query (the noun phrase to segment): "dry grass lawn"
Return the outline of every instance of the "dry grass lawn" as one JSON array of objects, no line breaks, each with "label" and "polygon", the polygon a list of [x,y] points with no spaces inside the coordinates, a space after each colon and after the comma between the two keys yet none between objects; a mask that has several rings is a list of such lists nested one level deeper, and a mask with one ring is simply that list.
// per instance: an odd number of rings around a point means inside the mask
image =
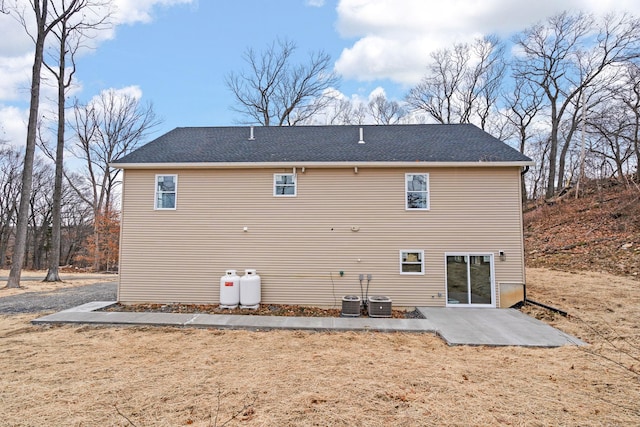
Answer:
[{"label": "dry grass lawn", "polygon": [[[6,281],[0,282],[0,298],[30,292],[48,292],[70,287],[81,286],[98,283],[116,281],[118,276],[116,275],[111,275],[95,273],[60,273],[60,276],[65,279],[61,282],[44,282],[41,280],[21,280],[20,288],[15,288],[9,289],[5,288]],[[24,270],[21,277],[45,277],[48,272],[44,270],[28,271]],[[9,270],[0,269],[0,277],[8,277]]]},{"label": "dry grass lawn", "polygon": [[537,426],[560,425],[640,425],[640,379],[638,375],[640,283],[604,274],[572,274],[540,269],[527,270],[530,298],[567,310],[577,317],[550,316],[534,308],[529,312],[592,343],[588,348],[567,347],[550,349],[531,348],[449,347],[432,334],[274,331],[260,332],[202,329],[119,327],[35,327],[28,322],[35,316],[0,316],[0,418],[5,426],[73,425],[146,426],[314,426],[518,425]]}]

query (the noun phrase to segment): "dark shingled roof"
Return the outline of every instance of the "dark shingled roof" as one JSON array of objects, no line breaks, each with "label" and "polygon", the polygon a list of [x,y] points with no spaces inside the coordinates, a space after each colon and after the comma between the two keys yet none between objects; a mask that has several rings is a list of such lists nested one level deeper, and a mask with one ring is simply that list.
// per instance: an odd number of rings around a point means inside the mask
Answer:
[{"label": "dark shingled roof", "polygon": [[[131,164],[160,163],[195,163],[278,162],[469,162],[532,162],[526,156],[473,125],[467,124],[428,124],[424,125],[381,125],[254,127],[254,140],[249,140],[251,127],[196,127],[176,128],[114,162],[115,166]],[[364,144],[359,144],[359,128],[363,128]]]}]

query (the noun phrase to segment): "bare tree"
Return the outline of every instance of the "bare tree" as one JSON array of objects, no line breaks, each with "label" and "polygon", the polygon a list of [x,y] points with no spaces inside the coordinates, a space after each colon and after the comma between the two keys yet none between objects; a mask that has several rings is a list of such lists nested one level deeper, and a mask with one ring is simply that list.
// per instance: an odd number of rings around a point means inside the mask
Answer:
[{"label": "bare tree", "polygon": [[596,103],[592,113],[586,116],[586,130],[589,135],[589,150],[603,161],[611,163],[611,168],[618,179],[628,185],[627,177],[631,174],[631,167],[636,166],[636,177],[638,172],[637,167],[640,157],[638,153],[638,136],[640,129],[640,74],[638,65],[629,62],[625,67],[620,79],[603,89],[598,91],[598,95],[607,101]]},{"label": "bare tree", "polygon": [[383,94],[379,94],[369,101],[368,107],[373,119],[376,124],[398,124],[407,114],[406,110],[396,101],[389,101]]},{"label": "bare tree", "polygon": [[628,114],[628,110],[621,105],[614,105],[610,104],[605,108],[601,109],[597,115],[592,115],[587,123],[591,136],[589,149],[590,151],[611,162],[612,168],[620,181],[625,182],[625,177],[628,171],[625,170],[625,166],[634,153],[632,142],[634,129],[634,124]]},{"label": "bare tree", "polygon": [[[527,149],[527,142],[537,133],[532,128],[536,117],[542,107],[542,97],[536,87],[532,87],[531,83],[523,79],[515,79],[515,85],[512,91],[504,96],[505,110],[504,116],[513,128],[513,132],[517,137],[519,151],[524,154]],[[523,178],[521,181],[522,198],[523,204],[527,201],[527,193],[526,182]]]},{"label": "bare tree", "polygon": [[331,64],[330,56],[322,51],[311,53],[306,63],[294,64],[294,54],[297,48],[293,42],[286,40],[279,40],[270,45],[265,51],[258,53],[250,48],[244,54],[244,59],[249,67],[248,71],[232,72],[226,77],[226,84],[235,98],[236,105],[233,109],[248,118],[250,123],[258,123],[264,125],[292,126],[305,121],[319,112],[330,102],[331,98],[326,96],[325,91],[338,83],[338,76],[330,70]]},{"label": "bare tree", "polygon": [[546,180],[548,177],[548,161],[550,145],[550,138],[547,132],[546,134],[536,135],[531,141],[532,148],[529,155],[534,161],[536,166],[533,171],[526,175],[525,178],[528,178],[529,186],[529,194],[531,195],[531,199],[535,200],[544,194],[544,190],[546,187]]},{"label": "bare tree", "polygon": [[[71,85],[76,69],[75,56],[85,39],[89,37],[89,32],[106,28],[105,23],[108,17],[108,13],[102,13],[97,11],[108,11],[107,4],[95,2],[88,0],[80,0],[75,10],[68,14],[51,30],[57,41],[53,49],[57,51],[50,60],[45,59],[44,64],[55,78],[58,90],[57,109],[57,140],[55,154],[55,177],[53,195],[51,240],[48,271],[44,281],[61,281],[59,273],[61,242],[61,223],[64,151],[65,137],[65,124],[66,94]],[[53,16],[59,16],[62,11],[66,10],[66,2],[62,0],[61,5],[52,4]]]},{"label": "bare tree", "polygon": [[14,233],[17,210],[17,202],[20,196],[21,186],[21,177],[22,161],[20,153],[10,147],[0,149],[0,266],[7,266],[6,257],[9,243]]},{"label": "bare tree", "polygon": [[432,63],[428,66],[426,74],[418,85],[410,90],[406,99],[408,104],[416,110],[425,112],[439,123],[471,123],[475,113],[479,121],[479,125],[484,129],[497,99],[505,68],[504,61],[504,48],[496,37],[486,37],[477,40],[472,44],[458,43],[451,49],[442,49],[431,54]]},{"label": "bare tree", "polygon": [[[74,115],[71,125],[75,134],[75,141],[71,149],[71,154],[84,162],[83,181],[67,178],[69,182],[84,201],[91,206],[95,220],[109,214],[113,206],[114,190],[119,183],[120,170],[111,168],[110,163],[134,150],[153,128],[159,124],[151,104],[142,105],[136,97],[111,91],[103,91],[96,99],[86,105],[74,104]],[[99,260],[95,259],[94,268],[99,269]]]},{"label": "bare tree", "polygon": [[329,125],[359,125],[365,123],[367,114],[365,107],[363,103],[355,103],[349,99],[341,99],[331,105],[324,111],[328,111],[329,117],[327,121]]},{"label": "bare tree", "polygon": [[407,101],[414,109],[426,112],[439,123],[449,124],[462,119],[457,104],[456,94],[462,84],[464,70],[468,61],[468,45],[456,44],[452,50],[446,49],[435,52],[431,55],[432,61],[428,68],[427,74],[417,86],[411,89],[407,97]]},{"label": "bare tree", "polygon": [[636,182],[640,183],[640,65],[633,63],[629,63],[626,68],[623,80],[623,84],[619,91],[616,92],[616,97],[620,99],[629,110],[631,127],[630,132],[630,137],[635,155],[636,177]]},{"label": "bare tree", "polygon": [[479,59],[479,63],[474,66],[471,75],[471,84],[468,86],[477,88],[477,94],[474,99],[474,103],[473,110],[479,122],[480,129],[488,130],[491,117],[499,117],[496,111],[496,107],[498,99],[501,93],[501,87],[505,76],[506,64],[504,58],[504,45],[495,37],[487,37],[476,41],[474,45],[475,56]]},{"label": "bare tree", "polygon": [[30,4],[35,20],[35,34],[31,34],[28,21],[26,8],[20,6],[17,2],[10,8],[5,7],[8,2],[2,1],[1,5],[3,11],[7,10],[20,22],[34,42],[35,47],[31,78],[30,105],[22,182],[22,190],[17,217],[16,235],[10,275],[6,287],[11,288],[20,287],[20,280],[25,254],[27,231],[29,216],[29,204],[32,188],[32,178],[36,144],[39,110],[41,73],[46,39],[54,28],[69,15],[75,13],[82,0],[70,0],[68,5],[55,17],[50,15],[49,10],[52,0],[31,0]]},{"label": "bare tree", "polygon": [[35,269],[42,269],[46,264],[48,251],[51,241],[52,199],[51,195],[53,191],[54,183],[54,168],[43,157],[37,157],[34,162],[33,181],[34,185],[31,193],[29,202],[30,206],[29,225],[27,232],[27,241],[25,259],[25,264],[29,267]]},{"label": "bare tree", "polygon": [[[525,30],[516,36],[514,40],[521,53],[515,65],[516,75],[529,81],[542,89],[549,107],[549,122],[551,133],[546,198],[552,197],[556,188],[563,186],[564,170],[558,167],[561,123],[568,115],[575,116],[580,95],[586,88],[597,84],[602,85],[606,78],[614,78],[618,65],[640,57],[640,24],[637,19],[627,14],[617,16],[611,14],[598,23],[591,16],[583,13],[572,15],[565,12],[548,19]],[[571,144],[572,127],[568,126],[569,133],[564,139],[564,144]],[[568,151],[568,145],[563,151],[565,156]]]}]

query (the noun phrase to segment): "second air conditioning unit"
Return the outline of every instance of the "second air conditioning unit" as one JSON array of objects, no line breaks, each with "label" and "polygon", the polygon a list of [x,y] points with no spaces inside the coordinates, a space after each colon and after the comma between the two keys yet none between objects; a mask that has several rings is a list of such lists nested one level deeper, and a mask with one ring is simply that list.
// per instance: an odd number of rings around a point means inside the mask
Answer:
[{"label": "second air conditioning unit", "polygon": [[389,297],[383,296],[370,296],[368,299],[368,307],[369,317],[392,317],[392,301]]}]

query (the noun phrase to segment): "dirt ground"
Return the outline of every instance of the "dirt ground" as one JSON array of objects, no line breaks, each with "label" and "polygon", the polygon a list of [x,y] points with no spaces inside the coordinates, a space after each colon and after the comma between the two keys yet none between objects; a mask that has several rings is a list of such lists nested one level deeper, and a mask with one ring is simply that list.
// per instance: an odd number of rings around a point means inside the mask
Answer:
[{"label": "dirt ground", "polygon": [[619,183],[611,180],[603,182],[591,182],[582,188],[584,192],[577,200],[572,192],[566,194],[564,199],[538,205],[524,212],[524,229],[526,266],[531,267],[553,268],[565,271],[572,270],[601,271],[640,280],[640,186],[634,185],[630,188],[625,188]]},{"label": "dirt ground", "polygon": [[[63,288],[87,285],[104,282],[108,282],[117,280],[117,275],[111,275],[96,273],[60,273],[60,276],[66,279],[61,282],[42,282],[42,280],[21,280],[20,288],[15,288],[9,289],[5,288],[6,280],[0,282],[0,298],[30,292],[45,292],[58,290]],[[26,278],[35,277],[45,277],[48,271],[23,271],[22,277]],[[0,269],[0,277],[8,277],[9,270]]]},{"label": "dirt ground", "polygon": [[639,281],[598,273],[566,273],[542,269],[528,269],[528,291],[531,298],[570,312],[569,319],[527,306],[529,313],[591,343],[587,348],[449,347],[432,334],[274,331],[264,332],[200,329],[121,327],[31,326],[32,315],[0,316],[0,418],[5,426],[74,425],[147,426],[311,426],[522,425],[533,426],[564,425],[640,425],[639,327],[640,287]]}]

